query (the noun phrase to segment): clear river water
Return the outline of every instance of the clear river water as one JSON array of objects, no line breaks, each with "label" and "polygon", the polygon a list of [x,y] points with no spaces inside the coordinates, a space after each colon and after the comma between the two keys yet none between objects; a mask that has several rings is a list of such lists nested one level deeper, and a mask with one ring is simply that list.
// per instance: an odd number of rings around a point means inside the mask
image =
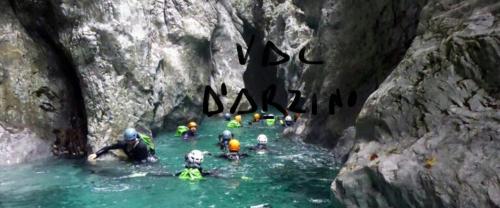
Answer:
[{"label": "clear river water", "polygon": [[[205,170],[217,170],[219,177],[207,177],[203,180],[195,182],[184,181],[172,176],[158,176],[158,173],[174,173],[183,169],[184,155],[192,149],[206,150],[216,155],[221,152],[216,144],[218,135],[225,129],[226,122],[220,118],[206,118],[199,128],[198,137],[193,140],[186,141],[174,136],[174,132],[165,132],[156,138],[157,154],[160,158],[160,163],[149,165],[134,165],[119,161],[100,161],[95,165],[89,165],[84,161],[57,159],[53,158],[20,165],[1,167],[0,176],[0,207],[114,207],[118,208],[137,207],[296,207],[341,207],[333,198],[329,186],[339,170],[331,154],[325,149],[281,136],[282,127],[247,126],[232,130],[236,138],[240,140],[243,152],[247,152],[251,155],[238,162],[232,162],[212,156],[206,156],[203,165]],[[256,154],[245,149],[256,144],[256,136],[262,133],[266,134],[269,138],[270,151],[265,154]]]}]

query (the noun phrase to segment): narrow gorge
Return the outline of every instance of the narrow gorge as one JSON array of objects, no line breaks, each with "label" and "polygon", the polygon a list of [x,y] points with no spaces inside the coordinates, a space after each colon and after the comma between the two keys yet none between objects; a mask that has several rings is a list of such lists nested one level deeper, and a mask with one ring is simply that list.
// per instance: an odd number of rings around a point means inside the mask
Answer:
[{"label": "narrow gorge", "polygon": [[[218,94],[227,112],[241,89],[246,88],[261,108],[262,93],[272,85],[276,86],[275,102],[286,107],[296,98],[289,90],[301,91],[300,106],[306,110],[293,126],[280,129],[280,138],[304,141],[304,145],[324,147],[327,155],[339,165],[339,170],[326,188],[335,199],[331,206],[364,207],[500,207],[500,2],[493,0],[417,0],[413,1],[307,0],[104,0],[100,1],[40,0],[0,0],[0,150],[0,166],[13,166],[36,161],[42,158],[64,158],[79,159],[121,139],[124,128],[133,127],[157,136],[191,120],[217,122],[203,115],[203,98],[205,87],[210,86]],[[291,59],[278,65],[262,66],[263,52],[268,42],[272,42],[281,51]],[[240,63],[236,44],[249,54],[244,64]],[[302,49],[306,60],[323,61],[320,65],[304,63],[300,57]],[[318,115],[312,115],[313,95],[317,96]],[[273,61],[280,60],[280,55],[273,52],[269,58]],[[224,82],[228,94],[222,97],[221,86]],[[240,110],[249,107],[248,102],[243,101]],[[356,102],[347,101],[354,92]],[[289,148],[300,151],[288,143]],[[321,162],[330,160],[322,156]]]}]

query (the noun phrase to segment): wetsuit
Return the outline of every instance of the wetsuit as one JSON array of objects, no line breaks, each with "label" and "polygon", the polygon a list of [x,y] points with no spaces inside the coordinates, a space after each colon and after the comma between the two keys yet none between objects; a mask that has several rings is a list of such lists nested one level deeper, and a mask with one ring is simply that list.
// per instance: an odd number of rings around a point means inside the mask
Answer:
[{"label": "wetsuit", "polygon": [[195,133],[191,131],[187,131],[187,132],[183,134],[183,139],[187,140],[188,139],[196,136],[196,134]]},{"label": "wetsuit", "polygon": [[231,139],[232,138],[226,139],[222,137],[224,136],[220,135],[219,136],[219,141],[218,145],[219,145],[221,150],[227,150],[228,144]]},{"label": "wetsuit", "polygon": [[121,141],[113,145],[105,147],[96,152],[96,156],[98,157],[106,153],[110,150],[115,149],[122,149],[128,157],[131,160],[135,162],[141,162],[139,163],[145,162],[148,160],[149,152],[147,145],[145,144],[140,140],[137,140],[139,141],[135,145],[130,145],[126,142],[125,141]]}]

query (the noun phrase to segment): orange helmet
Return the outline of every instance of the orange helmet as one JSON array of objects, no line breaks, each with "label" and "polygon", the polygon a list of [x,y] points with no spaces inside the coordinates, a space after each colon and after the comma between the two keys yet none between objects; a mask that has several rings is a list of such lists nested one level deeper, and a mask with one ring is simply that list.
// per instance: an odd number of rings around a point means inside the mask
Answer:
[{"label": "orange helmet", "polygon": [[230,152],[239,152],[240,150],[240,142],[236,139],[232,139],[229,141],[228,148]]},{"label": "orange helmet", "polygon": [[255,113],[254,116],[254,120],[256,121],[260,120],[261,116],[259,113]]},{"label": "orange helmet", "polygon": [[194,127],[195,129],[197,126],[196,122],[192,122],[194,121],[190,122],[189,121],[188,128],[190,129]]},{"label": "orange helmet", "polygon": [[240,123],[241,123],[241,119],[242,119],[241,115],[236,115],[235,118],[236,121]]}]

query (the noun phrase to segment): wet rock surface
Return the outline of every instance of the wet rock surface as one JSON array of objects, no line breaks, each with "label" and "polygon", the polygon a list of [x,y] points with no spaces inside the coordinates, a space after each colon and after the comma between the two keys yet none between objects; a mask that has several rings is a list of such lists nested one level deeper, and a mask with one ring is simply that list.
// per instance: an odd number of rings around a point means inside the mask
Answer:
[{"label": "wet rock surface", "polygon": [[[44,59],[47,54],[51,56],[47,68],[54,67],[61,72],[61,77],[51,77],[53,88],[49,85],[34,89],[34,95],[48,99],[37,104],[42,112],[29,112],[25,114],[39,118],[43,112],[53,113],[59,110],[69,111],[65,123],[70,125],[54,128],[44,128],[46,122],[40,121],[31,127],[41,129],[40,134],[53,141],[57,137],[52,133],[56,129],[64,132],[71,128],[79,130],[78,135],[69,136],[76,138],[86,137],[88,146],[79,149],[93,151],[120,138],[123,128],[131,126],[157,131],[202,118],[202,102],[204,87],[209,85],[219,93],[221,84],[225,83],[228,88],[228,94],[222,98],[225,109],[229,108],[240,89],[250,85],[256,87],[258,92],[279,81],[279,98],[282,104],[286,99],[284,87],[290,76],[281,74],[285,69],[266,69],[254,64],[242,65],[238,63],[235,44],[239,43],[246,51],[249,38],[253,33],[259,36],[248,62],[259,64],[260,48],[266,40],[284,41],[283,50],[293,53],[311,37],[311,30],[295,17],[303,14],[293,3],[256,3],[252,1],[133,1],[78,1],[38,1],[24,0],[3,2],[5,10],[10,10],[9,17],[3,23],[7,26],[13,22],[32,44],[26,49],[40,48],[40,53],[33,54],[33,59]],[[255,66],[261,75],[248,79],[244,78],[244,73]],[[2,83],[11,80],[8,66],[2,66]],[[65,90],[73,97],[66,99],[56,97]],[[42,71],[43,65],[36,65],[32,71]],[[26,100],[26,96],[16,94],[13,98]],[[60,99],[67,104],[55,103],[49,99]],[[29,90],[29,86],[21,86],[17,89]],[[18,63],[24,67],[30,63]],[[23,125],[30,122],[18,121]],[[20,60],[12,57],[7,60]],[[23,116],[13,115],[16,119]],[[280,32],[286,26],[285,33]]]},{"label": "wet rock surface", "polygon": [[43,139],[39,135],[27,128],[16,126],[12,126],[2,122],[0,122],[0,157],[3,159],[0,161],[0,165],[10,165],[17,164],[30,161],[36,161],[37,159],[46,158],[50,156],[51,141]]},{"label": "wet rock surface", "polygon": [[443,1],[428,3],[422,11],[418,34],[404,58],[395,69],[373,94],[366,101],[357,119],[356,126],[356,143],[351,151],[343,169],[331,187],[339,198],[349,207],[498,207],[500,176],[499,138],[498,83],[498,70],[500,70],[499,31],[498,17],[500,5],[494,1]]},{"label": "wet rock surface", "polygon": [[[133,126],[156,131],[161,129],[172,128],[189,120],[201,118],[203,92],[205,85],[211,85],[215,90],[224,82],[233,88],[229,90],[229,98],[235,97],[238,89],[244,87],[242,80],[243,68],[235,60],[231,46],[238,42],[245,44],[233,20],[236,16],[228,4],[193,1],[105,1],[101,2],[87,1],[49,1],[45,2],[31,1],[11,1],[11,6],[16,10],[18,18],[28,30],[34,28],[35,32],[47,34],[43,39],[47,42],[51,42],[67,55],[66,59],[71,66],[65,66],[77,74],[84,105],[88,132],[87,136],[89,145],[95,150],[120,138],[124,127]],[[49,111],[51,106],[45,106]]]},{"label": "wet rock surface", "polygon": [[[34,37],[32,31],[26,31],[7,1],[1,1],[0,6],[0,97],[0,120],[2,124],[2,129],[1,143],[2,149],[0,153],[5,160],[0,161],[0,164],[13,164],[25,161],[30,159],[50,156],[50,143],[55,141],[53,130],[78,128],[77,134],[82,135],[85,129],[76,127],[83,123],[80,119],[83,113],[77,108],[83,101],[79,99],[78,94],[71,85],[72,80],[68,78],[65,67],[59,54],[53,49],[51,45]],[[85,150],[86,146],[82,144],[79,148]]]}]

